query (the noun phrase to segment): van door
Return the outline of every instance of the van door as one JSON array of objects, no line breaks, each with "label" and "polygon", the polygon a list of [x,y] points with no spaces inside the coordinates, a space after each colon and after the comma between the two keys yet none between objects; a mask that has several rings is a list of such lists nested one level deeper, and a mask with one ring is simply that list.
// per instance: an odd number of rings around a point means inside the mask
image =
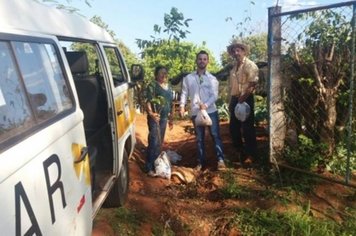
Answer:
[{"label": "van door", "polygon": [[133,151],[135,140],[135,132],[133,123],[135,119],[134,98],[134,92],[130,85],[130,77],[125,63],[120,52],[116,46],[112,45],[103,45],[103,49],[105,53],[106,59],[109,66],[108,74],[113,86],[112,90],[113,92],[114,105],[113,110],[113,117],[115,133],[116,146],[118,152],[114,161],[114,172],[118,177],[117,181],[106,202],[106,206],[119,206],[123,204],[127,197],[129,179],[128,158]]},{"label": "van door", "polygon": [[133,97],[134,99],[133,89],[130,89],[130,82],[129,74],[124,61],[117,47],[104,46],[105,52],[109,61],[111,78],[114,86],[113,93],[115,104],[116,114],[117,134],[117,138],[119,139],[123,138],[132,124],[134,120],[135,116],[134,104]]},{"label": "van door", "polygon": [[0,233],[6,235],[89,235],[92,227],[92,211],[89,161],[85,147],[86,143],[82,121],[83,113],[79,108],[76,93],[65,65],[56,39],[49,37],[27,37],[0,33],[0,191],[1,195],[0,206]]}]

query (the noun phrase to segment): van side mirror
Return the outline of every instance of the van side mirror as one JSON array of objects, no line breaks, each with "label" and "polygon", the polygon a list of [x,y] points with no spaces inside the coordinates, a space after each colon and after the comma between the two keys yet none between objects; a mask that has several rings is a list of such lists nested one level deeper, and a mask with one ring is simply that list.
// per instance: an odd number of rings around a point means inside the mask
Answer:
[{"label": "van side mirror", "polygon": [[143,65],[137,64],[133,64],[131,67],[130,74],[131,72],[131,78],[133,82],[140,81],[142,81],[144,78],[144,70],[142,66]]}]

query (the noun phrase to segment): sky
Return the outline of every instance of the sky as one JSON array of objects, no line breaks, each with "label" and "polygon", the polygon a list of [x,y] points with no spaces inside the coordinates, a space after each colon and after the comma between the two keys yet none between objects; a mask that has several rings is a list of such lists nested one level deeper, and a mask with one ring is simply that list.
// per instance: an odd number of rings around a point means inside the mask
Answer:
[{"label": "sky", "polygon": [[[341,0],[252,0],[256,4],[251,4],[251,0],[88,0],[91,6],[86,5],[84,0],[57,0],[57,2],[72,6],[79,9],[79,13],[89,19],[95,15],[100,16],[101,18],[116,35],[116,38],[122,41],[134,53],[138,54],[140,51],[136,44],[136,39],[142,39],[151,40],[150,35],[158,36],[154,34],[153,27],[156,24],[164,27],[164,14],[169,14],[172,7],[176,7],[179,12],[183,13],[185,19],[191,18],[188,29],[190,33],[184,41],[188,41],[201,46],[205,42],[208,49],[213,52],[215,58],[219,60],[221,52],[225,51],[233,35],[237,35],[239,31],[236,28],[236,24],[244,21],[249,16],[251,20],[246,27],[251,27],[256,33],[267,32],[268,12],[268,8],[277,4],[282,7],[282,12],[345,2]],[[232,17],[232,21],[226,21],[227,17]],[[167,36],[163,34],[159,37],[163,38]]]}]

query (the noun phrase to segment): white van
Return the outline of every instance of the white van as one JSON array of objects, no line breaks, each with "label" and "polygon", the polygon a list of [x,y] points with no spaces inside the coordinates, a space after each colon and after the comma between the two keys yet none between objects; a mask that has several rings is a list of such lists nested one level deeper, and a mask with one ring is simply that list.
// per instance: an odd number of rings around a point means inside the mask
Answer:
[{"label": "white van", "polygon": [[[103,204],[113,207],[122,205],[127,197],[129,180],[128,159],[133,151],[135,143],[135,115],[133,83],[126,67],[124,59],[115,42],[106,31],[80,16],[46,6],[32,0],[0,0],[0,190],[0,235],[91,235],[92,219]],[[137,73],[135,78],[142,79],[142,73]]]}]

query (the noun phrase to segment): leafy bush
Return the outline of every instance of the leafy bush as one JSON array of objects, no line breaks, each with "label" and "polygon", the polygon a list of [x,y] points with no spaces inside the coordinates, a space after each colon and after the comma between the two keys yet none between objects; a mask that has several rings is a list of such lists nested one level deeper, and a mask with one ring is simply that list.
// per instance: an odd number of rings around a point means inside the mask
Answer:
[{"label": "leafy bush", "polygon": [[[332,172],[336,174],[345,174],[347,170],[347,157],[348,153],[347,152],[347,148],[345,143],[340,143],[336,148],[336,152],[333,156],[331,160],[327,163],[327,169]],[[356,151],[350,152],[350,170],[356,170],[356,152],[354,152]]]},{"label": "leafy bush", "polygon": [[[255,122],[258,123],[266,123],[268,118],[267,99],[266,97],[261,97],[263,96],[256,95],[255,98]],[[225,102],[225,98],[220,97],[216,102],[217,107],[220,119],[225,120],[229,120],[229,107],[228,103]]]},{"label": "leafy bush", "polygon": [[224,100],[220,98],[216,101],[217,111],[218,109],[219,118],[222,120],[229,120],[229,113],[228,104],[224,102]]},{"label": "leafy bush", "polygon": [[257,95],[255,97],[255,121],[257,124],[260,123],[266,123],[268,119],[267,99],[267,97],[264,97]]},{"label": "leafy bush", "polygon": [[298,146],[296,147],[291,147],[287,146],[285,149],[285,153],[284,156],[288,163],[292,164],[292,165],[303,169],[310,170],[318,165],[320,161],[323,161],[324,159],[322,155],[322,151],[326,148],[325,144],[315,144],[312,139],[311,139],[306,136],[302,134],[298,136]]}]

